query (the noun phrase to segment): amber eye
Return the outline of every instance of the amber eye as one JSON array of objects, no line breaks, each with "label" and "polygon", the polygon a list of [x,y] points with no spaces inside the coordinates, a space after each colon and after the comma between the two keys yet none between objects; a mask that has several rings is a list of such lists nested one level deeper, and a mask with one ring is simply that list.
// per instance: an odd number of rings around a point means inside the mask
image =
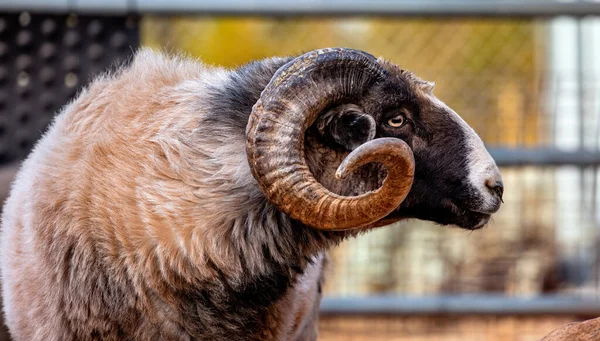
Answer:
[{"label": "amber eye", "polygon": [[397,128],[403,126],[405,122],[405,120],[404,116],[400,115],[398,115],[388,120],[387,123],[389,126]]}]

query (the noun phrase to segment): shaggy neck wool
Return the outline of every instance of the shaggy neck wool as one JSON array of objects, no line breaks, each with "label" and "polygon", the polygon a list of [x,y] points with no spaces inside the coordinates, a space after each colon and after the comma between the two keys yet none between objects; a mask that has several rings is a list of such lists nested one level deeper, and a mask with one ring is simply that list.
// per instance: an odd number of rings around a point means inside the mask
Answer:
[{"label": "shaggy neck wool", "polygon": [[[245,154],[245,129],[252,106],[258,99],[262,90],[278,67],[284,63],[284,58],[250,64],[240,69],[217,77],[207,85],[202,79],[199,84],[188,85],[207,87],[202,96],[208,92],[210,98],[196,99],[192,96],[176,99],[186,108],[195,108],[200,114],[201,128],[193,129],[191,134],[187,133],[189,127],[179,130],[169,129],[169,134],[160,134],[156,141],[165,157],[160,168],[169,170],[164,181],[178,181],[177,186],[166,184],[165,188],[182,188],[181,183],[185,184],[185,200],[190,203],[189,212],[202,217],[202,225],[189,232],[191,243],[178,249],[177,256],[193,260],[189,266],[199,269],[199,273],[190,272],[187,266],[172,269],[186,269],[167,282],[171,286],[186,283],[173,299],[181,306],[180,312],[191,322],[187,327],[191,335],[202,335],[208,330],[228,336],[236,330],[243,330],[251,336],[251,331],[265,331],[271,307],[293,286],[308,266],[316,261],[321,262],[320,254],[352,233],[320,231],[304,226],[281,213],[268,203],[251,174]],[[313,162],[318,169],[319,159]],[[195,318],[194,312],[203,312]]]}]

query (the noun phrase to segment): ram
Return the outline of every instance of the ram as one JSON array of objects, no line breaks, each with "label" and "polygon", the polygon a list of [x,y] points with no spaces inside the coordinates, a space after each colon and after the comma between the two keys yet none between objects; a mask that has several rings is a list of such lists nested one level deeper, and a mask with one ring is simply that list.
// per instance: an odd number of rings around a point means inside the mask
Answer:
[{"label": "ram", "polygon": [[312,340],[317,338],[318,311],[327,249],[348,237],[401,219],[418,218],[470,229],[482,228],[500,207],[503,188],[499,170],[476,134],[458,115],[432,94],[433,85],[405,70],[362,51],[334,47],[310,52],[295,58],[273,58],[250,63],[235,70],[217,69],[183,57],[170,57],[148,50],[139,51],[130,65],[96,80],[60,113],[20,169],[2,214],[1,261],[6,322],[15,340]]}]

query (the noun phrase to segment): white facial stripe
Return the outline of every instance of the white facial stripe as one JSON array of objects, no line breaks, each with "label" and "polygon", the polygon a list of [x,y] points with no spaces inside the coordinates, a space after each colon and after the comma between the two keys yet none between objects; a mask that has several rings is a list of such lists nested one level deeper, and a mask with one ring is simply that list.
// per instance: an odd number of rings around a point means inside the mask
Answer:
[{"label": "white facial stripe", "polygon": [[483,201],[481,211],[487,211],[497,206],[497,199],[486,186],[486,181],[501,181],[501,176],[498,168],[495,162],[485,147],[482,141],[475,131],[453,110],[443,102],[433,95],[428,95],[434,105],[442,109],[452,115],[452,119],[456,121],[462,128],[467,139],[466,143],[467,147],[470,151],[468,157],[468,173],[469,183],[478,191]]}]

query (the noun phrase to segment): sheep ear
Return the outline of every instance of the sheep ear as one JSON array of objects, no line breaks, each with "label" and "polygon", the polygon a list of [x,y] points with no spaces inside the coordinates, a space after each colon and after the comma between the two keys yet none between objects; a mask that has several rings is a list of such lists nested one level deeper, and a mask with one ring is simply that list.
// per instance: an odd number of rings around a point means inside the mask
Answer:
[{"label": "sheep ear", "polygon": [[329,111],[324,119],[319,122],[319,129],[324,138],[350,151],[354,150],[359,146],[371,140],[375,137],[376,129],[376,123],[372,116],[365,113],[359,106],[348,104],[350,105],[342,105]]}]

